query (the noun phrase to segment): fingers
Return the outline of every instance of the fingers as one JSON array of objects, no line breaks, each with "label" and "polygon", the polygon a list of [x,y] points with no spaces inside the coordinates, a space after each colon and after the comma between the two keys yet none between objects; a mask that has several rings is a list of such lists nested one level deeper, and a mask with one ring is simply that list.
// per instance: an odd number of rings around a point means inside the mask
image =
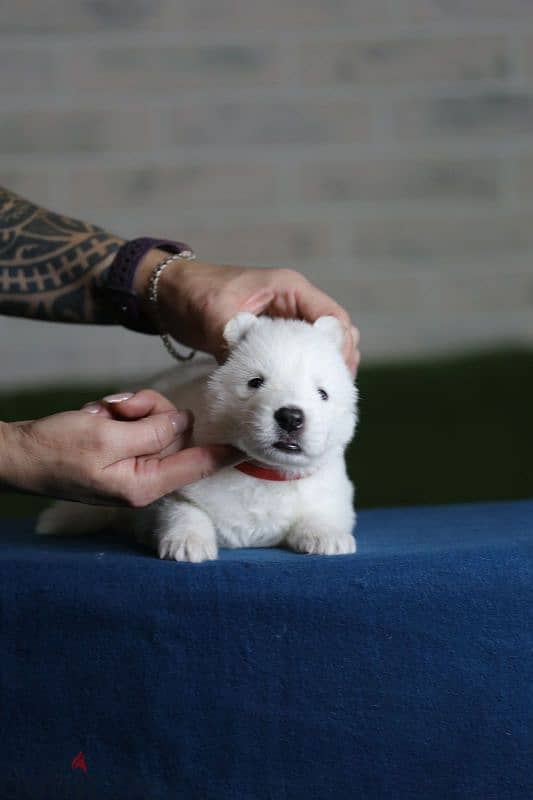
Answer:
[{"label": "fingers", "polygon": [[153,462],[146,465],[151,473],[150,479],[152,495],[159,497],[179,489],[184,486],[201,480],[213,474],[222,468],[235,465],[245,460],[246,456],[238,450],[230,446],[222,445],[211,445],[209,446],[187,448],[173,455],[170,455],[156,463],[155,468]]},{"label": "fingers", "polygon": [[343,348],[343,355],[345,360],[352,375],[355,376],[360,362],[360,352],[358,348],[360,338],[359,331],[354,327],[352,325],[346,333]]},{"label": "fingers", "polygon": [[337,317],[348,331],[351,327],[351,321],[348,312],[325,293],[313,285],[306,281],[303,286],[298,287],[297,298],[298,311],[302,318],[312,323],[322,316],[331,315]]},{"label": "fingers", "polygon": [[312,322],[324,315],[331,315],[337,317],[344,326],[345,332],[343,347],[343,356],[351,373],[355,378],[360,361],[360,352],[358,348],[360,340],[360,334],[358,329],[352,325],[349,315],[341,306],[315,287],[309,285],[309,291],[303,295],[304,299],[304,304],[299,300],[300,309],[305,309],[305,319]]},{"label": "fingers", "polygon": [[275,289],[263,288],[250,296],[245,303],[242,308],[243,311],[247,311],[252,314],[259,315],[269,308],[269,306],[275,298]]},{"label": "fingers", "polygon": [[352,325],[348,312],[325,293],[305,280],[303,286],[298,286],[297,297],[298,314],[305,320],[313,322],[321,316],[332,315],[339,319],[345,330],[345,335],[343,347],[343,355],[351,374],[355,376],[360,360],[360,353],[358,349],[360,338],[359,330]]},{"label": "fingers", "polygon": [[100,401],[91,401],[83,406],[81,410],[92,415],[96,415],[108,418],[112,417],[110,410]]},{"label": "fingers", "polygon": [[355,377],[357,374],[361,359],[361,354],[359,350],[356,350],[354,359],[352,364],[350,367],[353,376]]},{"label": "fingers", "polygon": [[[127,420],[134,420],[161,413],[169,413],[178,411],[173,403],[161,394],[151,389],[145,389],[135,393],[128,392],[106,396],[100,400],[88,403],[81,408],[84,412],[108,418]],[[189,418],[192,426],[192,412],[185,411]]]},{"label": "fingers", "polygon": [[175,449],[176,441],[179,448],[184,436],[190,431],[192,424],[192,415],[188,412],[178,412],[174,410],[149,416],[139,420],[124,421],[110,420],[104,423],[108,428],[106,434],[109,445],[111,458],[117,461],[134,457],[160,454],[170,447]]},{"label": "fingers", "polygon": [[[189,444],[193,423],[193,415],[189,410],[178,411],[172,402],[162,395],[150,389],[146,389],[134,394],[130,392],[106,396],[101,400],[86,404],[81,411],[113,421],[112,428],[107,424],[102,440],[105,444],[105,453],[111,464],[121,460],[145,456],[156,455],[161,459],[176,453]],[[129,426],[124,425],[129,421]]]},{"label": "fingers", "polygon": [[138,419],[152,415],[170,412],[176,412],[177,410],[174,404],[160,393],[150,389],[144,389],[134,394],[128,393],[107,396],[103,398],[102,403],[110,412],[115,418],[126,419]]},{"label": "fingers", "polygon": [[87,413],[94,415],[102,416],[108,418],[112,418],[116,416],[120,416],[120,414],[116,414],[116,410],[120,407],[119,404],[134,396],[132,392],[124,392],[124,393],[109,395],[98,401],[92,401],[84,405],[81,410]]}]

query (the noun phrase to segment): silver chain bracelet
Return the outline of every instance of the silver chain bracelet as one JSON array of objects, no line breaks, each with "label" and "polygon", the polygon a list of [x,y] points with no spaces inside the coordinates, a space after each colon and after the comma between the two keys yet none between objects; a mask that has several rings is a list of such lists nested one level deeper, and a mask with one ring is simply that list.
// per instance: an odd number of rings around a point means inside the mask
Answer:
[{"label": "silver chain bracelet", "polygon": [[[160,329],[158,301],[158,289],[160,278],[166,267],[174,261],[181,260],[195,260],[195,254],[190,250],[182,250],[181,252],[172,254],[161,262],[154,268],[148,283],[148,297],[154,308],[156,323]],[[179,361],[187,361],[192,359],[197,352],[193,350],[187,355],[182,355],[176,348],[172,341],[170,334],[160,331],[160,337],[168,353],[175,359]]]}]

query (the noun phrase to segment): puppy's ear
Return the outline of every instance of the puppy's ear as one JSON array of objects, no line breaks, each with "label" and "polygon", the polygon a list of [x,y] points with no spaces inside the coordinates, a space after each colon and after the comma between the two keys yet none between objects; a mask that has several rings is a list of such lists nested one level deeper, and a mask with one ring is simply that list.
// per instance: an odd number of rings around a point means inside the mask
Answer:
[{"label": "puppy's ear", "polygon": [[258,320],[256,316],[247,312],[241,312],[229,320],[224,329],[223,336],[230,350],[237,345],[245,336],[252,327],[257,324]]},{"label": "puppy's ear", "polygon": [[319,318],[314,322],[313,327],[332,341],[338,349],[342,350],[345,336],[345,331],[341,322],[335,316],[324,316]]}]

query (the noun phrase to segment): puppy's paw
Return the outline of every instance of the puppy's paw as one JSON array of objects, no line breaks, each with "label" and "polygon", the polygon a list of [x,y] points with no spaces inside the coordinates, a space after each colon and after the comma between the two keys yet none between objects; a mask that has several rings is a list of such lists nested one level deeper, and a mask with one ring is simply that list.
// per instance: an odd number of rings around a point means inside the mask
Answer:
[{"label": "puppy's paw", "polygon": [[329,531],[326,529],[308,528],[300,527],[288,534],[286,541],[287,545],[296,552],[321,555],[331,555],[352,554],[356,552],[356,540],[351,534],[347,534],[336,531]]},{"label": "puppy's paw", "polygon": [[157,543],[158,554],[161,559],[165,559],[188,562],[201,562],[207,560],[215,560],[218,554],[217,545],[214,539],[191,532],[192,533],[167,533],[160,536]]}]

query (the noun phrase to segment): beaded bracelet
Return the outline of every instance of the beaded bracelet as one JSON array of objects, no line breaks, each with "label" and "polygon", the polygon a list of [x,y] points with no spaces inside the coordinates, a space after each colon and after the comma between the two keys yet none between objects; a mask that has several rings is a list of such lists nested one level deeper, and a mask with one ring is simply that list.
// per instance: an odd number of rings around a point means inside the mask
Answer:
[{"label": "beaded bracelet", "polygon": [[151,274],[148,285],[148,298],[154,309],[154,315],[159,332],[160,337],[166,349],[173,358],[179,361],[187,361],[192,359],[197,351],[191,350],[189,354],[185,356],[180,353],[176,348],[171,339],[170,334],[162,331],[159,318],[158,299],[158,288],[160,279],[163,272],[173,261],[182,260],[195,260],[195,255],[192,250],[182,250],[181,252],[172,254],[156,265]]}]

